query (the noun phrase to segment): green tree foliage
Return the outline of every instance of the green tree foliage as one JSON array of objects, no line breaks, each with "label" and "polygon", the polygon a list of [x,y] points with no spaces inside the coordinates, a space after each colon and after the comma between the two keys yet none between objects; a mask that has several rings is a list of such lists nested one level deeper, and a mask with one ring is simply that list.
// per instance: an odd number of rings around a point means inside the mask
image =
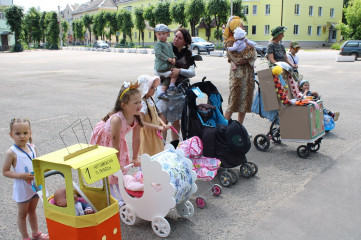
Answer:
[{"label": "green tree foliage", "polygon": [[50,49],[58,49],[59,39],[60,28],[58,22],[58,17],[56,12],[54,11],[50,12],[49,11],[46,15],[46,20],[47,26],[45,34],[46,35],[47,43],[47,47]]},{"label": "green tree foliage", "polygon": [[168,2],[161,2],[155,7],[154,12],[154,16],[156,24],[160,24],[161,23],[166,25],[170,25],[172,22],[171,16],[170,13],[170,3]]},{"label": "green tree foliage", "polygon": [[186,6],[186,2],[184,1],[180,1],[182,2],[174,2],[171,7],[170,9],[171,17],[175,22],[180,24],[184,27],[187,27],[187,21],[185,12]]},{"label": "green tree foliage", "polygon": [[76,29],[75,24],[75,23],[73,20],[72,25],[73,39],[74,37],[73,41],[73,45],[75,42],[74,41],[76,38],[76,34],[75,27]]},{"label": "green tree foliage", "polygon": [[144,20],[145,20],[143,16],[144,14],[144,9],[142,8],[135,8],[135,13],[134,11],[135,17],[135,26],[138,31],[139,31],[139,35],[138,40],[140,43],[140,37],[142,41],[142,46],[144,46],[144,33],[145,25]]},{"label": "green tree foliage", "polygon": [[[154,12],[155,6],[151,5],[149,7],[145,9],[143,16],[144,18],[148,23],[150,27],[155,27],[156,23],[155,16]],[[154,32],[153,40],[156,41],[155,33]]]},{"label": "green tree foliage", "polygon": [[22,26],[24,15],[23,10],[21,7],[14,5],[11,6],[5,9],[5,16],[7,25],[9,26],[11,31],[14,32],[15,38],[15,44],[14,51],[17,52],[21,52],[23,49],[21,44],[19,40],[22,30]]},{"label": "green tree foliage", "polygon": [[79,42],[81,42],[84,38],[85,31],[83,21],[79,19],[78,19],[74,21],[75,30],[75,34],[78,41]]},{"label": "green tree foliage", "polygon": [[[109,38],[111,41],[111,35],[116,35],[116,32],[120,30],[120,26],[117,20],[117,12],[109,12],[109,14],[106,14],[107,24],[107,25],[109,28]],[[118,36],[116,36],[116,42],[118,45]]]},{"label": "green tree foliage", "polygon": [[247,19],[244,13],[243,14],[243,9],[242,0],[237,0],[233,1],[233,14],[234,16],[238,16],[246,21],[247,21]]},{"label": "green tree foliage", "polygon": [[45,20],[47,12],[45,11],[44,11],[41,13],[40,20],[39,24],[41,33],[42,41],[44,44],[45,40],[45,33],[46,27]]},{"label": "green tree foliage", "polygon": [[90,42],[92,42],[91,37],[92,31],[91,26],[93,23],[93,16],[91,15],[85,14],[82,19],[83,23],[84,26],[86,30],[88,30],[90,38]]},{"label": "green tree foliage", "polygon": [[196,33],[195,28],[196,26],[200,21],[205,12],[205,4],[204,0],[192,0],[188,2],[186,6],[186,15],[188,16],[188,20],[190,24],[191,28],[191,35],[194,36],[195,36]]},{"label": "green tree foliage", "polygon": [[130,11],[123,9],[121,11],[120,9],[122,22],[120,30],[121,29],[122,33],[123,31],[123,39],[125,40],[124,36],[129,36],[131,43],[132,41],[132,29],[134,26],[133,20],[132,19],[132,15]]},{"label": "green tree foliage", "polygon": [[[228,15],[229,14],[228,10],[230,9],[229,4],[227,0],[209,0],[207,6],[207,11],[210,15],[214,17],[215,22],[216,26],[216,31],[217,33],[219,32],[219,28],[221,24],[227,21]],[[218,33],[217,35],[215,35],[216,39],[221,39],[219,35]]]},{"label": "green tree foliage", "polygon": [[94,24],[96,27],[96,31],[98,36],[101,36],[101,39],[104,40],[104,32],[106,24],[106,20],[104,16],[106,12],[102,11],[96,14],[94,18]]},{"label": "green tree foliage", "polygon": [[32,7],[28,11],[24,18],[24,25],[25,41],[28,45],[33,41],[40,45],[40,41],[42,36],[42,34],[40,26],[40,18],[41,14],[36,8]]},{"label": "green tree foliage", "polygon": [[349,28],[349,34],[348,38],[353,39],[361,39],[361,0],[353,0],[349,2],[347,7],[344,11],[345,16],[347,24]]},{"label": "green tree foliage", "polygon": [[64,43],[66,39],[66,38],[68,34],[69,27],[69,23],[67,21],[63,20],[61,21],[62,35],[62,39]]}]

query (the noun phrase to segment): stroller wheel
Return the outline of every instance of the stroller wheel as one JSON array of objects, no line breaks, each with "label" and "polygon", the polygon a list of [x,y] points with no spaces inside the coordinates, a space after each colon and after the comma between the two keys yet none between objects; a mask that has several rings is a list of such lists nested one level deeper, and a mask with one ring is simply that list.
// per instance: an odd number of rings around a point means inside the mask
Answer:
[{"label": "stroller wheel", "polygon": [[253,171],[252,166],[248,163],[243,163],[240,167],[240,172],[243,177],[248,178],[252,176],[253,175]]},{"label": "stroller wheel", "polygon": [[196,204],[198,207],[203,209],[206,205],[206,203],[205,199],[201,197],[197,197],[196,200]]},{"label": "stroller wheel", "polygon": [[221,195],[222,191],[222,189],[220,185],[216,184],[214,184],[212,188],[212,191],[214,196],[218,196]]},{"label": "stroller wheel", "polygon": [[123,222],[128,225],[133,225],[135,223],[136,219],[136,215],[133,209],[127,205],[125,205],[120,208],[120,217]]},{"label": "stroller wheel", "polygon": [[257,150],[265,152],[266,151],[267,151],[270,145],[270,142],[266,135],[262,134],[258,134],[260,135],[256,135],[254,139],[254,144]]},{"label": "stroller wheel", "polygon": [[312,143],[310,147],[310,151],[313,152],[317,152],[320,148],[320,144],[318,143]]},{"label": "stroller wheel", "polygon": [[186,202],[176,205],[176,209],[178,213],[181,217],[187,218],[191,218],[194,214],[194,209],[193,204],[189,201],[187,200]]},{"label": "stroller wheel", "polygon": [[153,231],[156,232],[154,233],[160,237],[167,237],[170,233],[171,229],[169,224],[167,220],[165,218],[157,216],[152,219],[152,223],[151,223]]},{"label": "stroller wheel", "polygon": [[239,179],[239,174],[236,170],[232,169],[228,169],[228,170],[232,177],[232,184],[235,184]]},{"label": "stroller wheel", "polygon": [[305,159],[306,158],[307,158],[310,152],[310,151],[307,146],[303,145],[302,145],[297,148],[297,152],[298,156]]},{"label": "stroller wheel", "polygon": [[225,170],[226,171],[222,171],[219,175],[219,179],[222,186],[229,187],[231,185],[232,181],[232,176],[230,172],[229,174],[229,172]]},{"label": "stroller wheel", "polygon": [[252,162],[248,162],[249,166],[250,164],[252,168],[252,175],[253,177],[256,173],[257,175],[258,169],[257,165]]}]

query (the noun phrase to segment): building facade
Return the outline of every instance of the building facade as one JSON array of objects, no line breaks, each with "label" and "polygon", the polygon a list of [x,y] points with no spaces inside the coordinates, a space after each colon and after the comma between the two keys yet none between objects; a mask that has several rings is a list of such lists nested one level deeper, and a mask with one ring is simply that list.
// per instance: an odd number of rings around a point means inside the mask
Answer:
[{"label": "building facade", "polygon": [[342,20],[343,0],[320,0],[316,1],[310,0],[243,0],[242,2],[247,20],[245,23],[246,29],[248,33],[248,37],[258,42],[266,43],[272,38],[271,34],[271,30],[277,26],[283,25],[287,28],[283,41],[287,42],[294,41],[300,42],[302,46],[322,46],[329,45],[340,40],[340,30],[336,30],[335,25]]},{"label": "building facade", "polygon": [[13,1],[11,0],[0,0],[0,51],[9,50],[11,45],[12,46],[15,45],[15,39],[14,35],[11,31],[9,26],[6,23],[5,13],[5,9],[13,4]]},{"label": "building facade", "polygon": [[[272,37],[271,30],[277,26],[283,25],[287,28],[284,39],[285,44],[291,41],[298,41],[303,46],[316,47],[330,45],[335,42],[340,40],[340,31],[335,29],[335,25],[342,20],[343,0],[317,0],[319,1],[308,0],[243,0],[241,5],[245,6],[243,10],[246,17],[244,24],[248,33],[248,38],[262,44],[267,44]],[[80,19],[85,14],[95,14],[99,11],[103,10],[108,11],[116,11],[122,9],[126,9],[130,11],[134,17],[134,9],[141,7],[146,8],[152,5],[157,5],[161,0],[92,0],[84,4],[81,4],[77,9],[72,12],[72,19]],[[151,31],[145,30],[144,39],[146,43],[152,44],[154,39]],[[205,30],[200,23],[197,29],[197,35],[207,40]],[[134,27],[131,34],[136,43],[140,42],[139,37],[139,33]],[[213,28],[212,30],[212,36],[209,41],[216,42],[213,36]],[[169,28],[176,28],[178,24],[172,24]],[[112,43],[116,40],[112,38]],[[171,2],[176,2],[176,0],[172,0]]]}]

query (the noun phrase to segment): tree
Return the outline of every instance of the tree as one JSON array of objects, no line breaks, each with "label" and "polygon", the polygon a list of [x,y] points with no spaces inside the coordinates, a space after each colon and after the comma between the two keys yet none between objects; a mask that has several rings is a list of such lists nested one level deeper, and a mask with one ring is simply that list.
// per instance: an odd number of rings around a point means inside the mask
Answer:
[{"label": "tree", "polygon": [[236,0],[234,1],[233,2],[233,14],[234,16],[238,16],[246,21],[247,21],[246,15],[244,14],[243,9],[242,0]]},{"label": "tree", "polygon": [[186,2],[184,1],[180,1],[182,2],[177,2],[173,3],[170,9],[171,16],[173,20],[177,23],[181,24],[183,27],[187,27],[187,21],[185,12],[186,6]]},{"label": "tree", "polygon": [[142,46],[144,46],[144,33],[145,25],[144,20],[145,20],[143,16],[144,12],[144,9],[142,8],[135,8],[135,13],[134,11],[135,17],[135,26],[138,31],[139,31],[139,35],[138,40],[140,43],[140,37],[142,40]]},{"label": "tree", "polygon": [[361,24],[360,26],[361,20],[361,0],[354,0],[349,2],[347,7],[344,11],[347,24],[350,29],[350,32],[348,37],[351,39],[361,39]]},{"label": "tree", "polygon": [[75,43],[76,38],[77,38],[75,29],[76,29],[75,23],[76,22],[72,21],[72,25],[73,39],[73,46]]},{"label": "tree", "polygon": [[[125,34],[122,36],[129,36],[131,42],[133,42],[132,39],[132,29],[134,26],[132,19],[132,15],[130,11],[123,9],[121,11],[122,20],[121,31]],[[123,38],[124,40],[126,39],[124,38]]]},{"label": "tree", "polygon": [[211,27],[212,27],[211,25],[213,21],[213,20],[209,14],[207,13],[206,12],[204,16],[201,20],[201,24],[202,22],[204,27],[205,27],[207,40],[209,41],[209,40],[211,36]]},{"label": "tree", "polygon": [[117,37],[116,33],[120,28],[120,26],[117,20],[117,12],[109,12],[107,13],[106,14],[107,25],[109,28],[109,34],[110,44],[111,42],[111,36],[112,34],[116,35],[116,42],[118,45],[118,35]]},{"label": "tree", "polygon": [[94,25],[96,25],[96,31],[98,36],[101,36],[101,39],[104,40],[104,30],[106,25],[106,21],[104,17],[105,12],[103,11],[101,11],[96,14],[94,18]]},{"label": "tree", "polygon": [[83,21],[79,19],[78,19],[74,21],[75,31],[76,34],[75,34],[78,41],[79,42],[81,42],[84,38],[85,31],[84,28]]},{"label": "tree", "polygon": [[40,19],[41,15],[39,11],[35,8],[31,7],[28,11],[24,18],[24,24],[25,40],[28,45],[33,41],[38,43],[38,45],[40,45],[40,41],[42,36],[42,34],[40,26]]},{"label": "tree", "polygon": [[190,23],[191,29],[191,34],[192,36],[196,36],[196,32],[195,29],[196,25],[200,22],[201,17],[204,15],[205,11],[205,5],[204,0],[191,0],[186,6],[186,14]]},{"label": "tree", "polygon": [[[154,5],[150,5],[149,7],[145,9],[143,16],[146,21],[148,22],[149,26],[154,28],[156,24],[154,11],[155,7]],[[153,36],[154,41],[156,41],[155,32],[154,34],[154,38]]]},{"label": "tree", "polygon": [[83,23],[84,26],[86,30],[88,30],[90,38],[90,43],[92,42],[91,39],[92,29],[91,31],[91,26],[93,23],[93,16],[91,15],[85,14],[82,19]]},{"label": "tree", "polygon": [[45,40],[45,33],[46,27],[45,20],[47,12],[45,11],[44,11],[41,13],[40,20],[39,24],[41,33],[42,41],[44,44]]},{"label": "tree", "polygon": [[214,17],[215,22],[216,26],[216,31],[217,35],[215,36],[217,40],[218,39],[222,39],[219,37],[221,37],[219,33],[219,28],[222,23],[227,22],[228,14],[229,4],[227,0],[209,0],[207,6],[207,11],[210,15]]},{"label": "tree", "polygon": [[69,27],[69,23],[67,21],[63,20],[61,22],[62,34],[62,38],[64,43],[66,40],[66,38],[68,34]]},{"label": "tree", "polygon": [[5,13],[6,23],[10,28],[11,31],[14,32],[15,38],[15,42],[14,51],[17,52],[21,52],[23,49],[21,44],[19,40],[22,29],[23,17],[24,17],[23,8],[20,7],[15,5],[13,5],[5,9]]},{"label": "tree", "polygon": [[47,47],[51,49],[58,49],[59,39],[60,27],[59,29],[58,18],[57,13],[54,11],[50,12],[48,12],[46,16],[46,22],[47,24],[46,33],[47,44],[48,42]]},{"label": "tree", "polygon": [[173,22],[172,21],[170,14],[170,3],[168,2],[161,2],[155,7],[154,12],[154,16],[156,24],[163,23],[161,24],[169,25]]}]

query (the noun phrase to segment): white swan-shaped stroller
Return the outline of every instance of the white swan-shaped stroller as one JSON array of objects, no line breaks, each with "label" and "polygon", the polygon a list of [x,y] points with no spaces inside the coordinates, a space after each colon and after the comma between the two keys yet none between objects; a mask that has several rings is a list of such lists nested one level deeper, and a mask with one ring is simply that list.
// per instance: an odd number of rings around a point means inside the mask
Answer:
[{"label": "white swan-shaped stroller", "polygon": [[[175,207],[179,215],[186,218],[192,217],[194,213],[194,209],[193,205],[188,199],[197,191],[197,187],[195,183],[197,177],[196,173],[192,170],[193,165],[191,161],[184,157],[184,152],[177,150],[171,145],[167,144],[164,151],[151,157],[147,154],[141,155],[141,165],[143,174],[144,192],[141,198],[135,198],[129,195],[124,188],[123,178],[123,174],[120,170],[115,174],[118,178],[119,187],[120,193],[125,203],[120,209],[120,217],[123,222],[128,225],[134,225],[137,216],[142,219],[152,222],[152,229],[159,237],[167,237],[171,231],[169,223],[164,217],[169,213],[171,209]],[[160,190],[156,190],[155,186],[161,186]]]}]

